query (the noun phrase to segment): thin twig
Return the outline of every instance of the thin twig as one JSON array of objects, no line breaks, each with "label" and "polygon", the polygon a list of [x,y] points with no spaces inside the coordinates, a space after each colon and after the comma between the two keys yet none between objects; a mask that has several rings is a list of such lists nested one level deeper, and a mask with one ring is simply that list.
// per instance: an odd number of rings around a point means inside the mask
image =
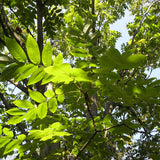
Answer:
[{"label": "thin twig", "polygon": [[[22,22],[19,17],[11,7],[9,2],[6,4],[8,5],[10,9],[14,14],[17,18],[22,24],[23,25],[26,27],[28,33],[33,37],[32,33],[31,32],[27,26],[26,26],[24,22],[23,24],[23,20]],[[26,40],[26,36],[25,38],[22,34],[20,34],[24,40]]]},{"label": "thin twig", "polygon": [[80,155],[89,144],[91,142],[98,132],[101,132],[112,129],[113,128],[122,126],[125,124],[121,123],[123,124],[120,124],[106,128],[107,129],[99,130],[95,131],[92,135],[88,140],[82,147],[75,158],[75,160],[78,159],[78,158]]},{"label": "thin twig", "polygon": [[82,147],[75,158],[76,160],[79,156],[88,145],[93,139],[97,133],[97,132],[96,130],[93,134],[88,140]]},{"label": "thin twig", "polygon": [[131,44],[130,49],[132,49],[135,37],[138,33],[144,20],[151,8],[155,3],[159,1],[160,0],[155,0],[157,1],[152,2],[149,6],[147,10],[143,16],[138,27],[135,31],[134,35],[133,35]]}]

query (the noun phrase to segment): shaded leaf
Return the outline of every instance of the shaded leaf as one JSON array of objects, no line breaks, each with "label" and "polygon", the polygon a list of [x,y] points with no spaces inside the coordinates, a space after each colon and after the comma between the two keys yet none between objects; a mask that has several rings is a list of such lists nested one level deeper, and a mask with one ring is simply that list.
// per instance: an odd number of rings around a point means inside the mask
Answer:
[{"label": "shaded leaf", "polygon": [[12,63],[15,61],[13,59],[6,55],[2,54],[0,54],[0,64],[6,64],[4,65]]}]

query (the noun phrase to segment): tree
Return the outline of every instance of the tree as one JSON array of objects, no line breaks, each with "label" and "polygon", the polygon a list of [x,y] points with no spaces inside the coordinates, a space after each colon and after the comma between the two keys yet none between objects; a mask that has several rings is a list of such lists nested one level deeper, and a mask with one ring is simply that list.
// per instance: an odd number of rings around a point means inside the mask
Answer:
[{"label": "tree", "polygon": [[[159,67],[159,54],[160,44],[159,40],[160,36],[159,32],[160,22],[160,4],[159,0],[133,1],[126,0],[122,1],[104,0],[33,0],[20,1],[12,0],[0,0],[0,61],[1,73],[0,77],[1,83],[0,95],[1,101],[0,109],[1,113],[0,140],[0,159],[9,155],[16,155],[16,159],[110,159],[150,159],[159,159],[160,153],[159,135],[160,121],[160,112],[159,99],[160,81],[155,78],[150,78],[150,74],[146,74],[146,70],[152,72],[152,70]],[[115,48],[115,44],[121,33],[109,29],[109,26],[115,22],[123,16],[127,8],[135,17],[135,22],[128,24],[129,35],[133,38],[126,44],[122,44],[121,52]],[[134,138],[137,134],[139,135],[135,142]]]}]

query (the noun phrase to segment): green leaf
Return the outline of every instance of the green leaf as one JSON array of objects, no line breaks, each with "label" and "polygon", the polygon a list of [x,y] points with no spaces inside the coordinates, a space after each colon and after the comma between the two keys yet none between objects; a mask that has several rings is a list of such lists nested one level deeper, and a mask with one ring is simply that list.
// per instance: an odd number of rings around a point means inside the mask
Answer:
[{"label": "green leaf", "polygon": [[18,140],[23,141],[26,137],[26,135],[22,134],[20,135],[18,135],[17,138]]},{"label": "green leaf", "polygon": [[51,81],[56,82],[61,82],[70,83],[68,82],[73,81],[73,79],[69,77],[71,68],[70,64],[66,63],[64,64],[52,66],[50,66],[44,69],[45,72],[49,74],[54,75],[54,76]]},{"label": "green leaf", "polygon": [[13,59],[6,55],[2,54],[0,54],[0,64],[6,64],[4,65],[12,63],[15,61]]},{"label": "green leaf", "polygon": [[92,57],[92,55],[90,54],[88,54],[86,50],[81,48],[78,48],[74,49],[70,52],[73,56],[78,57],[85,57],[83,58],[88,57]]},{"label": "green leaf", "polygon": [[83,71],[84,70],[77,68],[73,68],[75,69],[72,69],[70,73],[70,78],[71,76],[74,80],[81,81],[91,82],[94,80],[90,78],[89,78],[87,74],[89,74],[87,72]]},{"label": "green leaf", "polygon": [[2,131],[2,127],[0,123],[0,134],[1,136],[3,129]]},{"label": "green leaf", "polygon": [[13,132],[8,129],[9,128],[4,127],[3,130],[3,132],[7,137],[12,138],[14,136]]},{"label": "green leaf", "polygon": [[15,71],[20,67],[23,65],[21,64],[14,63],[8,66],[8,67],[4,69],[2,73],[1,78],[2,81],[6,80],[10,80],[10,79],[15,77],[17,74]]},{"label": "green leaf", "polygon": [[6,111],[6,112],[11,115],[22,115],[26,113],[20,109],[16,108],[13,108]]},{"label": "green leaf", "polygon": [[112,118],[113,117],[109,114],[108,114],[104,117],[103,122],[104,124],[110,122]]},{"label": "green leaf", "polygon": [[65,96],[64,98],[64,94],[59,94],[58,97],[58,101],[61,103],[63,103]]},{"label": "green leaf", "polygon": [[1,136],[0,139],[0,148],[4,147],[7,143],[11,141],[11,139],[9,137],[5,136]]},{"label": "green leaf", "polygon": [[16,75],[15,78],[15,82],[20,81],[28,77],[29,76],[36,70],[37,66],[35,66],[32,64],[26,64],[20,67],[15,71]]},{"label": "green leaf", "polygon": [[47,102],[44,102],[38,105],[38,117],[41,119],[45,118],[47,114]]},{"label": "green leaf", "polygon": [[75,19],[77,26],[77,28],[78,26],[80,30],[83,30],[83,21],[82,17],[78,14],[77,14]]},{"label": "green leaf", "polygon": [[129,63],[138,64],[140,64],[146,60],[146,56],[141,54],[135,54],[130,56],[129,56],[127,60]]},{"label": "green leaf", "polygon": [[39,68],[33,73],[29,79],[27,86],[28,85],[34,84],[38,82],[44,77],[45,73],[43,70],[45,68],[41,67]]},{"label": "green leaf", "polygon": [[51,140],[53,138],[53,134],[52,134],[45,136],[40,139],[40,141],[44,141]]},{"label": "green leaf", "polygon": [[63,90],[61,88],[57,88],[55,91],[56,94],[63,94]]},{"label": "green leaf", "polygon": [[52,63],[52,49],[50,43],[48,42],[44,47],[42,53],[42,61],[44,66],[50,66]]},{"label": "green leaf", "polygon": [[57,109],[57,102],[56,98],[51,98],[48,102],[48,106],[49,110],[53,113],[55,113],[55,112]]},{"label": "green leaf", "polygon": [[17,147],[18,147],[21,142],[22,141],[16,140],[14,140],[7,144],[6,148],[5,146],[4,155],[12,151]]},{"label": "green leaf", "polygon": [[54,65],[61,65],[63,62],[63,57],[62,53],[57,54],[59,55],[54,59]]},{"label": "green leaf", "polygon": [[84,34],[88,35],[89,32],[91,28],[91,24],[89,23],[85,25],[83,30]]},{"label": "green leaf", "polygon": [[25,117],[25,115],[23,116],[15,116],[11,118],[7,121],[7,124],[13,124],[11,125],[17,124],[23,121]]},{"label": "green leaf", "polygon": [[35,64],[40,64],[40,53],[38,45],[35,39],[30,35],[29,35],[27,39],[26,46],[27,47],[27,51],[30,61]]},{"label": "green leaf", "polygon": [[37,108],[34,108],[30,109],[25,115],[25,119],[26,117],[27,122],[32,122],[35,118],[36,120],[37,112]]},{"label": "green leaf", "polygon": [[44,94],[47,98],[51,98],[55,96],[55,93],[53,91],[49,90],[47,90]]},{"label": "green leaf", "polygon": [[47,83],[51,82],[54,77],[54,76],[47,74],[46,74],[43,79],[41,85],[43,85]]},{"label": "green leaf", "polygon": [[54,132],[53,135],[56,136],[62,137],[61,136],[63,137],[64,136],[70,136],[71,134],[67,132],[63,132],[65,131],[61,132]]},{"label": "green leaf", "polygon": [[22,62],[26,62],[27,58],[24,51],[23,50],[20,46],[16,41],[17,40],[6,37],[6,45],[8,49],[12,55],[17,61]]},{"label": "green leaf", "polygon": [[40,92],[36,91],[31,91],[30,89],[29,94],[29,95],[31,98],[32,99],[37,102],[40,103],[44,102],[46,99]]},{"label": "green leaf", "polygon": [[34,108],[34,106],[30,101],[24,100],[16,100],[12,103],[15,105],[20,108]]}]

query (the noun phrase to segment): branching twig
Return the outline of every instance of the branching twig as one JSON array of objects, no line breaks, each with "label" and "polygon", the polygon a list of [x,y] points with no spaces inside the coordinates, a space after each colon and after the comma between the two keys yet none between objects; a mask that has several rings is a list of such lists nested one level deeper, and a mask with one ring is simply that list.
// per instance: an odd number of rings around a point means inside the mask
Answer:
[{"label": "branching twig", "polygon": [[129,110],[134,118],[135,118],[142,127],[144,131],[145,134],[149,133],[148,132],[144,126],[143,123],[140,118],[138,118],[135,112],[132,107],[128,106],[124,106],[120,103],[117,103],[117,107],[118,106],[122,108],[125,108]]},{"label": "branching twig", "polygon": [[130,129],[134,131],[134,132],[141,133],[145,134],[147,132],[136,130],[138,129],[134,129],[130,127],[124,123],[124,127],[125,126]]},{"label": "branching twig", "polygon": [[80,155],[89,144],[91,142],[98,132],[101,132],[112,129],[113,128],[122,126],[125,124],[122,124],[124,123],[120,124],[106,128],[107,129],[99,130],[95,131],[93,134],[88,140],[82,147],[75,158],[75,160],[78,159],[78,158]]},{"label": "branching twig", "polygon": [[143,16],[138,27],[135,31],[134,35],[133,35],[131,44],[130,49],[132,49],[135,37],[138,33],[144,20],[151,8],[155,3],[159,1],[160,0],[155,0],[157,1],[152,2],[149,6],[147,10]]}]

